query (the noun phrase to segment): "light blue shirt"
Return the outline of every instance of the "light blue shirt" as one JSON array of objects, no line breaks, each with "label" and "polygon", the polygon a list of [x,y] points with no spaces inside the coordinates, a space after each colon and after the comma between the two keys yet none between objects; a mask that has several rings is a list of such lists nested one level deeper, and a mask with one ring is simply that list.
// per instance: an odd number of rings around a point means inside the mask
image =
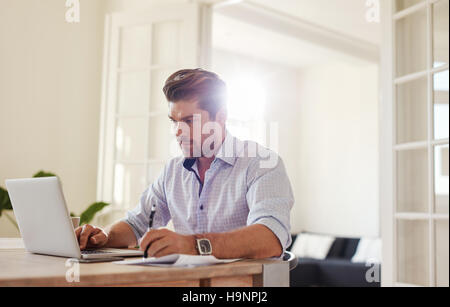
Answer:
[{"label": "light blue shirt", "polygon": [[278,238],[284,250],[291,244],[290,225],[290,211],[294,203],[294,199],[290,183],[283,163],[277,154],[251,141],[242,141],[227,133],[226,137],[209,169],[205,174],[203,186],[199,179],[196,160],[182,157],[178,157],[171,160],[166,164],[158,179],[144,191],[136,208],[128,212],[126,218],[122,220],[131,226],[138,240],[147,232],[152,203],[156,204],[153,228],[165,227],[171,219],[176,233],[184,234],[221,233],[256,224],[262,224],[269,228]]}]

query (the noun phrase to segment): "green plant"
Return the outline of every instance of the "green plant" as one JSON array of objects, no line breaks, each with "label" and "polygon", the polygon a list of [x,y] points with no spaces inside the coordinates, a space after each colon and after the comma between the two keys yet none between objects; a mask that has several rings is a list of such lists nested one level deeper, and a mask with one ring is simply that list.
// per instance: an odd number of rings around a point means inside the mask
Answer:
[{"label": "green plant", "polygon": [[16,229],[18,229],[18,225],[17,224],[14,220],[6,211],[7,210],[12,210],[12,207],[8,192],[4,188],[0,187],[0,218],[4,212],[5,217],[14,225]]},{"label": "green plant", "polygon": [[58,176],[52,173],[43,171],[40,171],[34,175],[33,178],[42,177],[58,177]]},{"label": "green plant", "polygon": [[[109,203],[101,202],[96,202],[92,204],[80,214],[80,225],[87,224],[92,221],[96,214],[100,211],[105,207],[109,205]],[[1,187],[0,188],[0,218],[4,212],[4,214],[16,228],[18,231],[19,229],[17,224],[14,220],[7,212],[13,209],[7,190]],[[54,174],[49,172],[39,171],[33,176],[34,178],[41,177],[58,177]],[[77,215],[71,212],[70,214],[72,217]]]},{"label": "green plant", "polygon": [[[97,212],[101,211],[103,208],[109,205],[108,203],[101,202],[98,202],[91,204],[86,210],[81,213],[80,218],[80,226],[91,222],[95,216]],[[70,214],[72,217],[76,216],[75,214],[71,212]]]}]

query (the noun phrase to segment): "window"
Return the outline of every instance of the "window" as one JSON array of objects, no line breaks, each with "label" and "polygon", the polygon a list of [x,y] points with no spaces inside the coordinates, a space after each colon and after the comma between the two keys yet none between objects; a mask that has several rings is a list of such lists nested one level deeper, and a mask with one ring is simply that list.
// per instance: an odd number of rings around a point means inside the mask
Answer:
[{"label": "window", "polygon": [[255,76],[248,75],[244,76],[231,77],[227,80],[228,92],[228,118],[227,129],[235,136],[243,140],[254,140],[262,145],[266,145],[264,116],[264,112],[267,100],[267,94],[261,81]]},{"label": "window", "polygon": [[383,2],[384,10],[383,69],[385,73],[382,128],[382,171],[381,186],[382,226],[384,247],[383,272],[384,285],[448,286],[449,282],[448,221],[449,217],[448,166],[449,120],[448,101],[448,21],[449,0],[394,0]]},{"label": "window", "polygon": [[[143,192],[158,176],[166,163],[171,157],[172,136],[167,115],[167,103],[161,90],[167,77],[176,70],[187,67],[198,67],[204,60],[203,52],[206,36],[203,28],[208,26],[203,15],[208,13],[201,4],[193,4],[156,6],[148,11],[117,13],[107,16],[105,28],[105,46],[99,156],[97,198],[113,204],[107,209],[110,219],[122,218],[125,211],[136,206]],[[110,220],[106,219],[102,221],[105,225]]]}]

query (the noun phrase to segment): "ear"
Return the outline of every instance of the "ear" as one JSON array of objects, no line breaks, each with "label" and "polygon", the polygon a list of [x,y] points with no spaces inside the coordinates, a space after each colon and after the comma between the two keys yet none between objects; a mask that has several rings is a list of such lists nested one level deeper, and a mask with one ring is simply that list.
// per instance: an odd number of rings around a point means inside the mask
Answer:
[{"label": "ear", "polygon": [[222,107],[216,114],[216,121],[220,123],[224,127],[227,120],[227,111],[225,107]]}]

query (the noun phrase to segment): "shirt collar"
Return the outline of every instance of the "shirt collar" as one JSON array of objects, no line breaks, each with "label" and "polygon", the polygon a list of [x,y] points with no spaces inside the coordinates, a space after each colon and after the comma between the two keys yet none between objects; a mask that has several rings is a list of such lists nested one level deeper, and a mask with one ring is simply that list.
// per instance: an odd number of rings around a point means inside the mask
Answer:
[{"label": "shirt collar", "polygon": [[196,161],[196,158],[185,158],[184,162],[183,163],[183,167],[189,171],[192,171],[192,168]]},{"label": "shirt collar", "polygon": [[224,141],[218,150],[216,154],[216,158],[221,160],[233,166],[235,163],[237,155],[236,152],[237,149],[236,146],[238,140],[227,131],[226,130],[226,135]]}]

